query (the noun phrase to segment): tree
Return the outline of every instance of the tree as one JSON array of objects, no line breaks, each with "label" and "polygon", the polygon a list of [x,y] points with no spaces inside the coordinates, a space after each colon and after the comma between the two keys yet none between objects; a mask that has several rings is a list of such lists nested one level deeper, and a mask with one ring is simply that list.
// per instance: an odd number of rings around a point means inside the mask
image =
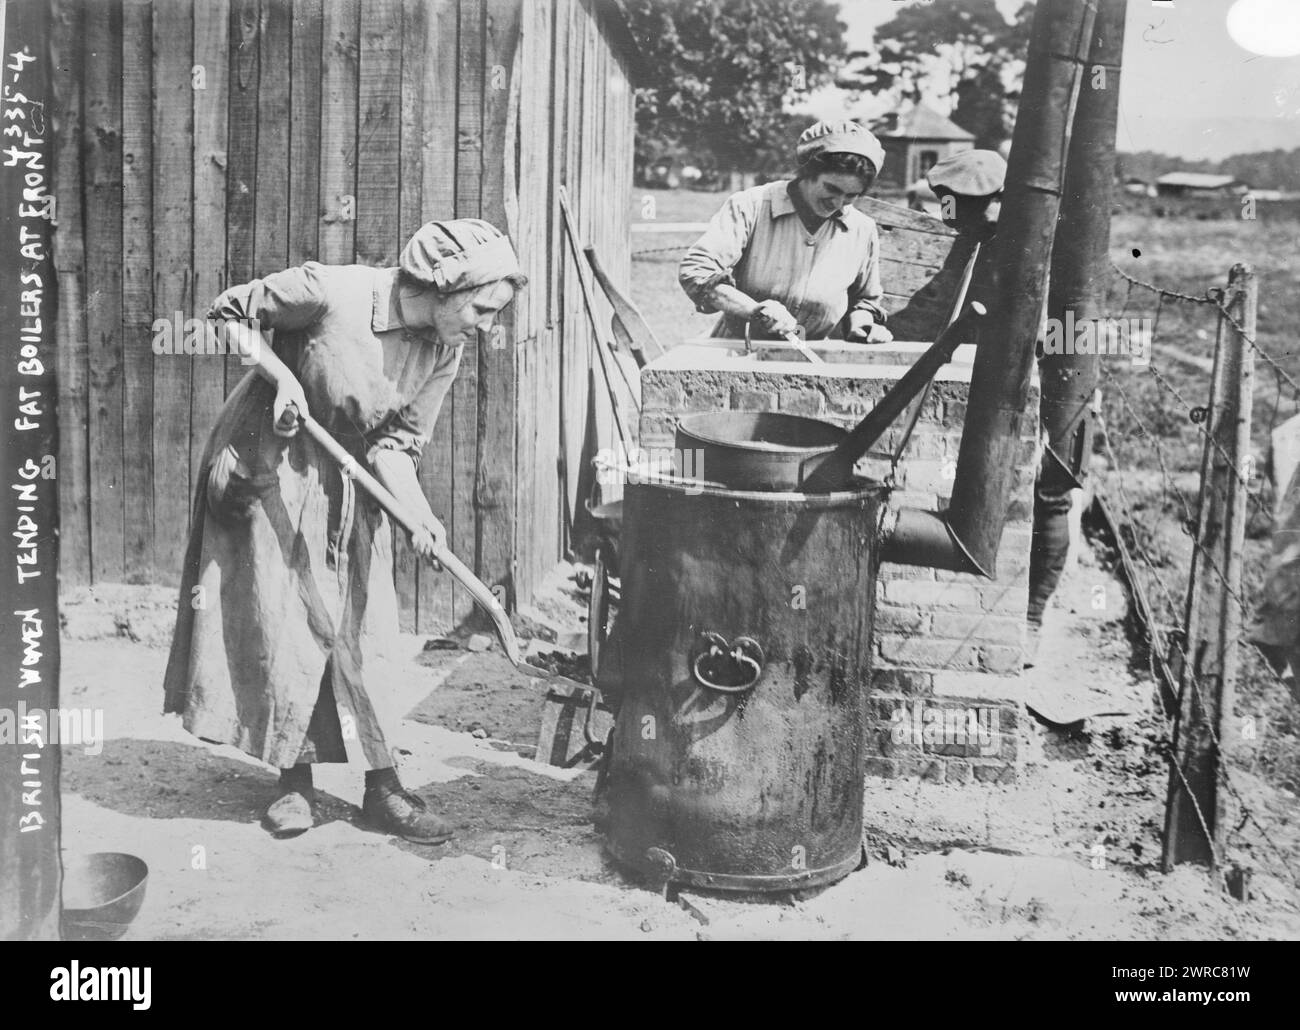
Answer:
[{"label": "tree", "polygon": [[1122,178],[1134,177],[1149,182],[1168,172],[1177,171],[1201,172],[1231,176],[1259,189],[1277,189],[1287,192],[1300,192],[1300,147],[1289,151],[1275,150],[1236,154],[1219,161],[1195,160],[1148,151],[1117,154],[1118,175]]},{"label": "tree", "polygon": [[647,79],[637,89],[637,159],[639,167],[668,155],[683,154],[723,171],[757,170],[791,147],[789,104],[800,93],[830,81],[846,49],[837,5],[821,0],[621,0],[640,50]]},{"label": "tree", "polygon": [[934,0],[930,3],[906,5],[889,21],[879,26],[874,35],[874,50],[850,53],[848,67],[838,82],[842,87],[893,93],[898,101],[918,102],[927,93],[952,101],[951,121],[975,135],[978,147],[994,147],[1009,137],[1019,97],[1034,8],[1033,2],[1026,2],[1009,23],[992,0]]}]

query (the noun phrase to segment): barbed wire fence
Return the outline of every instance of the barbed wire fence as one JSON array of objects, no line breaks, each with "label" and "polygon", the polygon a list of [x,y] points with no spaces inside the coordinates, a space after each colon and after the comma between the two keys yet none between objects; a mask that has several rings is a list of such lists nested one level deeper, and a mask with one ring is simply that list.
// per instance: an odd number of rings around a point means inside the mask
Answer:
[{"label": "barbed wire fence", "polygon": [[[1201,507],[1207,497],[1203,479],[1217,463],[1246,502],[1251,516],[1272,523],[1251,455],[1233,457],[1217,436],[1213,403],[1188,399],[1193,388],[1161,365],[1164,356],[1207,372],[1204,360],[1162,344],[1161,323],[1171,305],[1212,316],[1218,326],[1219,350],[1235,338],[1271,372],[1275,387],[1271,429],[1278,422],[1284,392],[1292,409],[1300,408],[1300,384],[1232,311],[1227,292],[1216,286],[1196,296],[1140,280],[1115,267],[1125,293],[1118,318],[1124,319],[1139,297],[1154,305],[1145,366],[1131,364],[1122,370],[1102,362],[1103,408],[1099,437],[1109,468],[1104,477],[1104,502],[1142,617],[1148,667],[1164,696],[1162,748],[1171,770],[1170,805],[1178,792],[1189,802],[1205,849],[1220,869],[1235,846],[1251,853],[1254,843],[1243,835],[1249,825],[1298,900],[1300,883],[1292,871],[1293,861],[1267,825],[1264,810],[1246,797],[1251,791],[1236,779],[1259,773],[1260,749],[1252,746],[1248,763],[1237,744],[1258,742],[1255,717],[1224,710],[1216,727],[1214,719],[1200,719],[1194,729],[1209,735],[1214,781],[1237,809],[1230,819],[1228,811],[1205,812],[1189,780],[1176,743],[1194,727],[1178,725],[1187,712],[1218,713],[1217,685],[1197,675],[1199,655],[1188,655],[1192,605],[1188,596],[1190,567],[1210,575],[1224,605],[1234,605],[1241,625],[1251,620],[1252,606],[1204,538]],[[1244,637],[1224,642],[1227,648],[1241,647],[1248,654],[1247,676],[1267,678],[1288,697],[1290,688],[1266,653]],[[1181,564],[1159,535],[1162,524],[1176,524],[1190,539],[1194,562]],[[1201,471],[1192,478],[1198,496],[1189,497],[1187,426],[1201,450]],[[1117,453],[1116,440],[1131,440],[1132,463],[1125,463]],[[1154,477],[1160,511],[1152,519],[1148,498]],[[1243,741],[1221,739],[1234,730]]]},{"label": "barbed wire fence", "polygon": [[649,248],[633,251],[632,256],[633,259],[646,259],[653,256],[672,253],[683,253],[690,248],[691,244],[686,243],[653,248]]}]

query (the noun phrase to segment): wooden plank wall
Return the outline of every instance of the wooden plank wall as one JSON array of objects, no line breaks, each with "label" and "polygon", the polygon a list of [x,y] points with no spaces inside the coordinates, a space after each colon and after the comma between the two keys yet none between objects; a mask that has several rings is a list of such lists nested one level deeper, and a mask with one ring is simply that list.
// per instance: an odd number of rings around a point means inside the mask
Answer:
[{"label": "wooden plank wall", "polygon": [[[423,110],[424,142],[421,203],[425,218],[445,217],[455,211],[458,158],[457,139],[458,83],[459,73],[457,56],[459,13],[456,0],[435,0],[425,11],[424,106]],[[456,400],[450,391],[420,466],[420,480],[433,509],[446,523],[450,534],[453,509],[453,443]],[[415,567],[418,625],[423,628],[454,622],[453,587],[450,578],[423,567]],[[403,612],[410,613],[410,604],[404,603]]]},{"label": "wooden plank wall", "polygon": [[[403,242],[421,223],[434,218],[483,217],[511,233],[530,280],[497,334],[467,349],[419,476],[456,549],[512,606],[527,597],[567,550],[580,472],[596,449],[615,443],[604,383],[590,390],[596,345],[560,220],[557,189],[565,184],[583,241],[594,244],[617,279],[628,281],[633,99],[625,56],[615,52],[600,0],[50,0],[56,59],[60,383],[64,582],[177,582],[203,446],[224,398],[249,369],[235,356],[156,353],[154,320],[201,317],[221,289],[305,260],[392,265]],[[394,567],[404,628],[437,633],[467,617],[471,601],[443,575],[420,568],[399,539]],[[597,290],[597,321],[608,340],[610,311]]]},{"label": "wooden plank wall", "polygon": [[51,117],[56,132],[55,195],[59,197],[53,254],[58,290],[57,330],[59,431],[58,480],[60,487],[60,572],[65,582],[90,580],[91,531],[88,379],[88,342],[85,321],[85,249],[81,198],[82,142],[84,135],[81,40],[84,36],[84,9],[79,0],[57,0],[52,6],[51,39],[54,110]]},{"label": "wooden plank wall", "polygon": [[[591,484],[584,472],[597,449],[616,446],[611,408],[597,361],[590,317],[585,309],[578,274],[586,275],[593,289],[602,341],[609,341],[611,311],[585,265],[579,271],[564,240],[558,194],[564,184],[583,244],[593,244],[618,282],[626,283],[630,274],[629,211],[632,172],[633,94],[626,57],[611,47],[600,4],[591,0],[552,0],[524,6],[520,35],[522,92],[516,137],[519,184],[518,224],[510,229],[519,242],[530,284],[518,308],[516,364],[520,409],[516,458],[519,520],[516,529],[516,586],[519,597],[527,598],[570,546],[572,522],[590,498],[578,490]],[[637,425],[626,389],[619,388],[628,424]],[[619,496],[618,490],[606,488],[602,500]]]}]

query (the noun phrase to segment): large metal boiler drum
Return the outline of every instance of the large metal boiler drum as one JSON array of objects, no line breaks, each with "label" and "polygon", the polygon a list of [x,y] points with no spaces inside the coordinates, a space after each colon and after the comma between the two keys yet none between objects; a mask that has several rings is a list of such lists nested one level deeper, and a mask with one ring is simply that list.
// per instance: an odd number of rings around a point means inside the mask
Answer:
[{"label": "large metal boiler drum", "polygon": [[834,882],[856,868],[861,858],[866,718],[880,518],[887,489],[859,481],[852,490],[816,495],[711,489],[688,483],[642,482],[627,486],[622,543],[622,603],[609,651],[616,656],[619,709],[602,790],[608,805],[606,841],[616,859],[659,881],[738,890],[785,890]]}]

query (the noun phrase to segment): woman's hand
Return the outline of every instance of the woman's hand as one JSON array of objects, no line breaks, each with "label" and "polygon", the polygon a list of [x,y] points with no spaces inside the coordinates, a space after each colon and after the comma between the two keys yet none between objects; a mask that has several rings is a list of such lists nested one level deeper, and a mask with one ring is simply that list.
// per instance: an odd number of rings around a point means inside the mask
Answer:
[{"label": "woman's hand", "polygon": [[419,556],[432,564],[437,570],[441,571],[441,566],[436,558],[436,554],[445,544],[445,529],[436,518],[429,516],[423,525],[416,527],[411,534],[411,546]]},{"label": "woman's hand", "polygon": [[383,447],[374,453],[371,460],[375,473],[381,484],[393,494],[403,510],[402,521],[408,528],[411,546],[421,558],[429,561],[438,571],[442,568],[435,555],[436,550],[445,547],[446,531],[442,524],[433,513],[419,483],[414,461],[408,453]]},{"label": "woman's hand", "polygon": [[309,411],[305,394],[301,385],[288,371],[277,382],[275,398],[273,404],[273,427],[276,434],[283,437],[293,437],[299,430],[299,415]]},{"label": "woman's hand", "polygon": [[292,437],[299,431],[299,415],[309,415],[309,408],[303,388],[291,370],[269,346],[265,346],[261,335],[237,319],[228,319],[222,323],[220,328],[230,353],[239,353],[244,361],[253,365],[261,377],[275,386],[272,415],[274,432],[281,437]]},{"label": "woman's hand", "polygon": [[893,340],[892,332],[883,325],[876,323],[870,312],[866,311],[857,311],[850,316],[850,328],[846,336],[848,341],[873,344],[886,343]]},{"label": "woman's hand", "polygon": [[788,333],[797,332],[799,327],[798,322],[785,306],[778,301],[770,299],[761,302],[757,305],[750,320],[756,320],[767,330],[778,335],[784,335]]}]

